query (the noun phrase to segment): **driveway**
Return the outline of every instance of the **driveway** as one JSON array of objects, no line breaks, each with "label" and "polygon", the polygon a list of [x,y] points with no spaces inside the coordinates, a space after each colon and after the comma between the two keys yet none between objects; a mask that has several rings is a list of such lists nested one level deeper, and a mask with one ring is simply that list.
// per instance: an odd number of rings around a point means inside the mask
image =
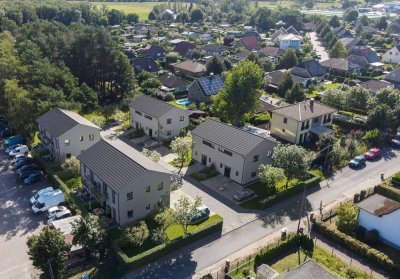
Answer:
[{"label": "driveway", "polygon": [[320,55],[320,61],[324,61],[329,59],[329,55],[325,48],[319,40],[316,34],[316,32],[309,32],[308,34],[310,38],[311,42],[311,43],[313,46],[313,48],[317,54],[318,55]]},{"label": "driveway", "polygon": [[[207,271],[215,263],[227,258],[235,252],[285,227],[292,231],[296,229],[302,196],[301,194],[273,206],[265,210],[257,216],[257,219],[232,231],[221,236],[215,234],[201,240],[172,253],[142,268],[127,273],[123,278],[190,278],[195,274],[202,271]],[[345,168],[330,179],[321,183],[319,188],[310,189],[306,197],[303,216],[312,211],[318,210],[321,200],[324,207],[344,198],[351,198],[356,193],[379,184],[380,180],[380,173],[384,172],[386,177],[392,175],[400,170],[400,152],[385,148],[382,159],[374,162],[368,162],[364,169],[356,170]]]},{"label": "driveway", "polygon": [[38,232],[41,228],[45,220],[45,215],[34,215],[30,210],[30,204],[29,200],[38,190],[50,186],[47,181],[39,182],[33,185],[26,186],[18,179],[13,171],[10,167],[10,161],[5,154],[3,150],[0,150],[0,214],[1,218],[0,225],[0,249],[1,253],[0,262],[0,278],[9,279],[32,279],[31,275],[37,274],[32,266],[27,254],[26,240],[28,236]]}]

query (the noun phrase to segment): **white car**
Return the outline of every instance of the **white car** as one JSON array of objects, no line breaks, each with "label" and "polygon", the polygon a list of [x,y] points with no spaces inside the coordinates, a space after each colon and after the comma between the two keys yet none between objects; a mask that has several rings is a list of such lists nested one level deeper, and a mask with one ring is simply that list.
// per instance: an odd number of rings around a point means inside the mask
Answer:
[{"label": "white car", "polygon": [[13,157],[19,155],[27,155],[29,152],[29,150],[27,146],[25,145],[21,145],[23,146],[19,146],[14,149],[13,150],[9,152],[9,156]]},{"label": "white car", "polygon": [[59,220],[73,216],[70,210],[66,209],[66,210],[56,213],[53,217],[48,220],[47,225],[51,227],[54,227],[53,222],[57,220]]},{"label": "white car", "polygon": [[30,200],[31,205],[32,204],[36,203],[36,202],[39,198],[41,196],[49,192],[53,192],[55,190],[51,187],[47,187],[47,188],[42,189],[37,192]]},{"label": "white car", "polygon": [[69,209],[64,206],[53,206],[55,207],[51,207],[47,212],[47,217],[50,219],[58,213]]}]

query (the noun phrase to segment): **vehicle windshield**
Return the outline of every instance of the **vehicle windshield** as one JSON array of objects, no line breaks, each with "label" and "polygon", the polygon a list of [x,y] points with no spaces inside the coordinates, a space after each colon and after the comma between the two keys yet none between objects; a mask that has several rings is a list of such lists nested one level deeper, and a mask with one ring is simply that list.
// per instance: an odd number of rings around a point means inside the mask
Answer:
[{"label": "vehicle windshield", "polygon": [[370,150],[369,152],[373,154],[377,154],[379,152],[375,150]]},{"label": "vehicle windshield", "polygon": [[39,197],[39,193],[38,193],[34,196],[35,197],[33,198],[37,200]]},{"label": "vehicle windshield", "polygon": [[355,162],[360,162],[361,160],[362,159],[357,157],[353,159]]},{"label": "vehicle windshield", "polygon": [[38,200],[35,204],[35,207],[38,209],[40,209],[44,207],[46,205],[44,203],[40,203]]}]

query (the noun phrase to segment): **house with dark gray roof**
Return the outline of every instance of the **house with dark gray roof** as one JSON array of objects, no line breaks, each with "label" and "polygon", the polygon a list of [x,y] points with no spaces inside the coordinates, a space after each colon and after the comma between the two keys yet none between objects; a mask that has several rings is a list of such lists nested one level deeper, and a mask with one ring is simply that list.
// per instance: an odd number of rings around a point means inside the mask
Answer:
[{"label": "house with dark gray roof", "polygon": [[228,48],[224,46],[219,44],[207,44],[203,46],[201,50],[201,54],[208,55],[216,56],[220,56],[224,50],[225,51]]},{"label": "house with dark gray roof", "polygon": [[334,279],[338,278],[325,268],[320,265],[313,260],[309,260],[290,270],[283,273],[277,278],[282,279]]},{"label": "house with dark gray roof", "polygon": [[179,92],[186,91],[191,83],[190,82],[186,80],[176,76],[171,73],[168,72],[161,75],[157,78],[160,80],[161,84],[162,85],[161,90],[168,92],[172,92],[177,93]]},{"label": "house with dark gray roof", "polygon": [[339,58],[331,58],[327,60],[325,60],[320,62],[321,66],[325,68],[325,70],[329,73],[338,73],[343,75],[355,73],[359,75],[361,71],[361,66],[353,63],[347,59]]},{"label": "house with dark gray roof", "polygon": [[211,102],[211,97],[217,95],[220,90],[224,88],[224,83],[220,75],[209,75],[211,76],[198,78],[189,86],[188,91],[188,99],[192,102],[194,102],[198,104],[202,102],[209,103]]},{"label": "house with dark gray roof", "polygon": [[164,61],[166,52],[164,48],[160,46],[156,45],[147,45],[143,50],[144,57],[146,57],[151,58],[157,61]]},{"label": "house with dark gray roof", "polygon": [[277,47],[269,46],[268,46],[257,51],[260,57],[267,57],[271,59],[274,63],[275,64],[279,64],[281,58],[285,51]]},{"label": "house with dark gray roof", "polygon": [[210,119],[207,120],[195,128],[192,132],[194,145],[192,153],[192,158],[205,166],[209,166],[214,165],[215,169],[221,174],[242,185],[250,183],[258,179],[258,168],[260,164],[267,164],[271,163],[272,150],[278,143],[272,138],[267,138],[221,122]]},{"label": "house with dark gray roof", "polygon": [[100,140],[100,128],[85,118],[74,112],[57,108],[55,108],[45,113],[36,120],[39,128],[39,137],[42,142],[50,152],[50,153],[57,161],[61,161],[72,156],[76,156]]},{"label": "house with dark gray roof", "polygon": [[382,89],[393,87],[393,84],[383,80],[373,80],[373,79],[361,83],[358,85],[366,89],[371,91],[371,93],[376,94],[376,92]]},{"label": "house with dark gray roof", "polygon": [[134,58],[130,60],[134,70],[134,73],[137,74],[141,72],[142,71],[146,71],[152,73],[157,73],[159,70],[159,66],[155,61],[153,58]]},{"label": "house with dark gray roof", "polygon": [[204,75],[206,71],[206,66],[203,64],[191,60],[187,60],[182,62],[173,64],[172,65],[175,74],[182,77],[188,76],[193,77],[200,77]]},{"label": "house with dark gray roof", "polygon": [[145,95],[140,95],[129,104],[130,110],[130,126],[136,129],[143,129],[144,133],[151,137],[159,140],[164,139],[170,139],[179,136],[182,131],[187,128],[189,121],[189,111],[177,107],[152,97]]},{"label": "house with dark gray roof", "polygon": [[359,46],[366,46],[365,44],[360,38],[356,37],[348,37],[340,39],[348,52],[350,52],[354,47]]},{"label": "house with dark gray roof", "polygon": [[323,81],[323,77],[326,73],[325,69],[321,66],[319,62],[315,60],[308,60],[300,63],[296,66],[291,69],[290,72],[293,77],[302,78],[300,79],[305,79],[306,81],[307,82],[303,83],[306,88],[310,83],[314,82],[315,84],[319,83]]},{"label": "house with dark gray roof", "polygon": [[388,74],[384,77],[384,80],[389,82],[393,84],[395,87],[399,88],[400,86],[400,68],[398,68]]},{"label": "house with dark gray roof", "polygon": [[337,110],[311,99],[311,100],[281,107],[272,111],[271,124],[271,129],[270,127],[271,134],[282,139],[295,144],[304,144],[326,133],[330,133],[334,132],[329,127],[332,125],[333,115]]},{"label": "house with dark gray roof", "polygon": [[394,200],[378,194],[375,194],[365,199],[356,205],[359,209],[358,222],[359,225],[369,231],[375,230],[379,233],[379,237],[381,241],[397,249],[400,249],[400,226],[398,225],[400,218],[400,202]]},{"label": "house with dark gray roof", "polygon": [[155,211],[161,208],[169,206],[170,176],[169,171],[164,168],[124,142],[118,139],[110,141],[102,139],[78,156],[81,166],[81,176],[84,187],[88,189],[99,202],[101,207],[104,211],[105,215],[113,219],[115,223],[122,226],[143,218]]}]

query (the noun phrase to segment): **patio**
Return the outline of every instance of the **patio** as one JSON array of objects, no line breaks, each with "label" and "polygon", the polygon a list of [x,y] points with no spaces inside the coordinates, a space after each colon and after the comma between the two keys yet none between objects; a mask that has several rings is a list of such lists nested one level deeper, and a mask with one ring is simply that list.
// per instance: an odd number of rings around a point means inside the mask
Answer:
[{"label": "patio", "polygon": [[203,184],[203,185],[223,196],[231,201],[236,204],[240,203],[233,198],[234,193],[242,189],[242,186],[221,174],[218,174],[218,175],[209,179],[200,182]]}]

